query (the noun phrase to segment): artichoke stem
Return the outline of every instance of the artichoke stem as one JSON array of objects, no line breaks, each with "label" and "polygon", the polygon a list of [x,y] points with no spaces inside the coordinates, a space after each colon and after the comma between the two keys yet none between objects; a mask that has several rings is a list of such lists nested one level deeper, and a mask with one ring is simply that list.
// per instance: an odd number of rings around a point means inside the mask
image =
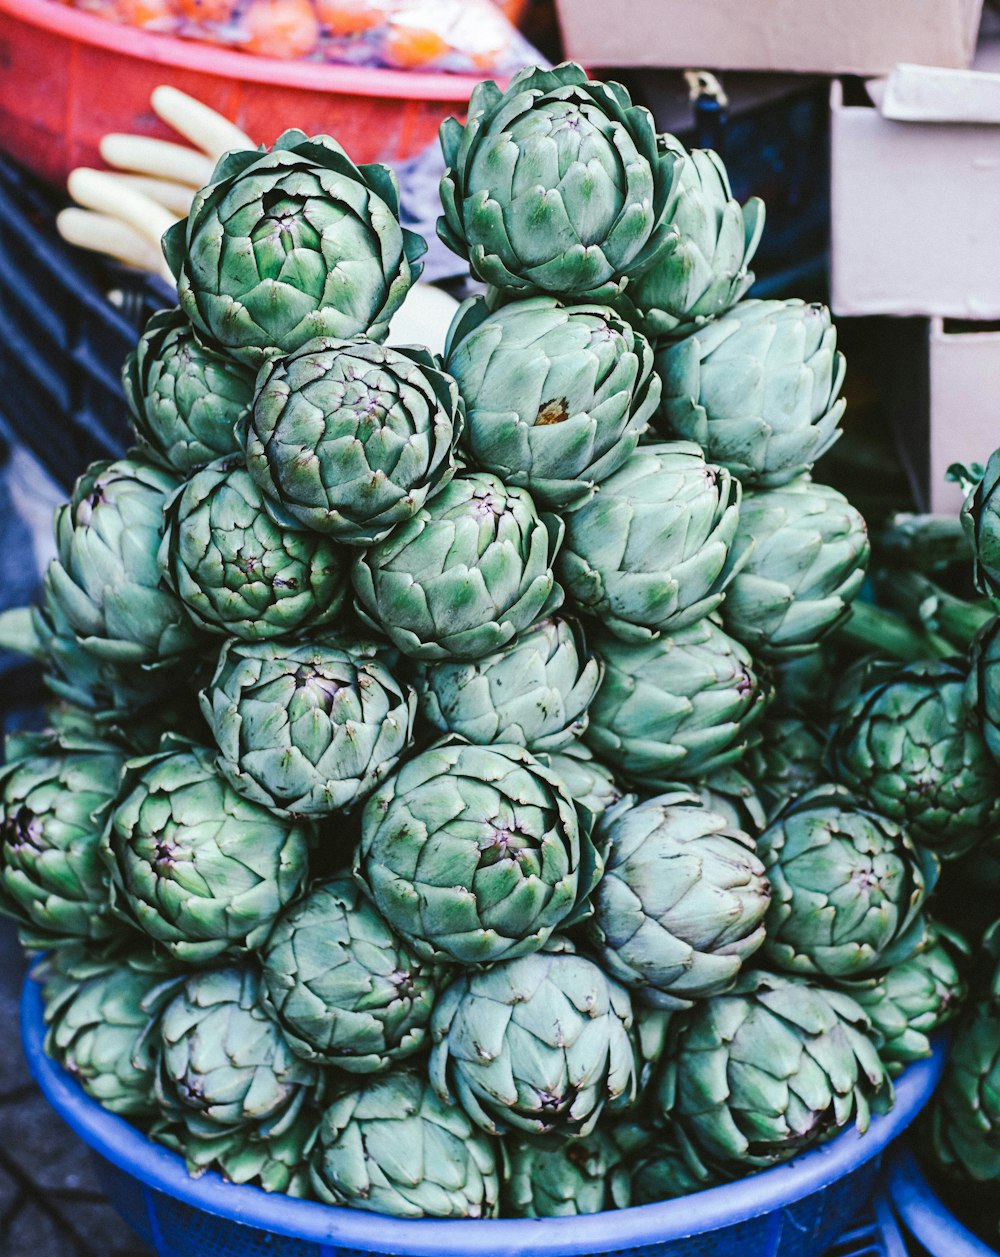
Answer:
[{"label": "artichoke stem", "polygon": [[959,515],[911,514],[900,513],[891,517],[889,524],[876,536],[874,548],[879,558],[889,564],[923,572],[930,572],[943,569],[955,563],[970,563],[973,554]]},{"label": "artichoke stem", "polygon": [[886,596],[909,620],[919,622],[927,632],[937,635],[950,644],[952,653],[965,652],[980,629],[995,618],[996,612],[988,600],[967,601],[941,588],[927,576],[912,570],[894,570],[881,582]]},{"label": "artichoke stem", "polygon": [[913,662],[950,656],[955,652],[950,643],[934,634],[916,629],[899,616],[882,608],[856,601],[852,606],[850,615],[838,630],[836,636],[836,641],[864,650],[872,650],[884,658]]}]

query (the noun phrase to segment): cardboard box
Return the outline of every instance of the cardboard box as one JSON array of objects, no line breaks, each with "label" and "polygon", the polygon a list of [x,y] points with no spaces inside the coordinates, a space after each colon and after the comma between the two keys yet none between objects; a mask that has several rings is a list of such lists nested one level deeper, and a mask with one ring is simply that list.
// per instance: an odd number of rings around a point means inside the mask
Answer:
[{"label": "cardboard box", "polygon": [[556,0],[567,56],[592,66],[648,66],[716,69],[779,70],[833,74],[881,75],[899,61],[964,68],[972,61],[983,0],[615,0]]},{"label": "cardboard box", "polygon": [[[886,117],[874,103],[880,92],[878,84],[845,99],[845,86],[835,81],[831,87],[831,307],[839,315],[883,314],[981,320],[1000,319],[1000,124],[996,122],[907,121]],[[998,64],[997,47],[991,44],[982,64]],[[921,109],[934,113],[933,102],[924,101]]]}]

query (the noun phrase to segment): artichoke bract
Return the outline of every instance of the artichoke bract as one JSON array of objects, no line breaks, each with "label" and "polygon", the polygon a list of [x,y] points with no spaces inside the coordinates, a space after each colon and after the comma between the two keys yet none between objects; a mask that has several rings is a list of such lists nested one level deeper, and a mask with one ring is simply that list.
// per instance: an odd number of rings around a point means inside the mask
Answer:
[{"label": "artichoke bract", "polygon": [[764,954],[776,967],[798,973],[844,978],[885,970],[909,958],[925,941],[918,915],[938,876],[937,857],[913,844],[901,825],[862,806],[844,789],[819,785],[786,808],[758,839],[758,849],[771,883],[772,895]]},{"label": "artichoke bract", "polygon": [[455,382],[441,370],[441,362],[420,347],[387,348],[361,338],[349,341],[320,338],[272,364],[258,379],[247,437],[247,468],[268,500],[301,525],[352,545],[366,546],[384,538],[394,526],[412,517],[433,491],[455,473],[453,450],[462,428],[462,409]]},{"label": "artichoke bract", "polygon": [[339,615],[348,587],[348,561],[332,540],[279,521],[265,506],[262,493],[239,459],[223,459],[209,465],[186,482],[166,504],[166,528],[159,556],[165,581],[179,596],[191,621],[207,632],[253,640],[269,639],[325,626]]},{"label": "artichoke bract", "polygon": [[37,976],[41,979],[46,1027],[45,1052],[60,1062],[90,1096],[112,1112],[131,1117],[151,1117],[158,1111],[153,1085],[160,1052],[156,1034],[159,1012],[177,983],[176,971],[155,954],[131,947],[127,955],[93,956],[76,947],[49,954]]},{"label": "artichoke bract", "polygon": [[992,998],[979,999],[967,1009],[956,1029],[942,1080],[932,1101],[931,1114],[932,1147],[938,1163],[954,1176],[968,1177],[979,1183],[1000,1179],[1000,1006],[994,993]]},{"label": "artichoke bract", "polygon": [[740,484],[726,471],[706,463],[700,447],[688,442],[671,442],[641,446],[600,488],[596,496],[566,519],[566,535],[557,559],[557,575],[570,600],[620,638],[642,640],[666,630],[679,630],[703,618],[721,604],[732,573],[728,561],[740,517]]},{"label": "artichoke bract", "polygon": [[973,576],[976,587],[995,601],[1000,600],[1000,495],[997,491],[1000,486],[1000,448],[992,454],[984,468],[977,467],[972,472],[960,467],[953,470],[961,472],[961,482],[969,488],[961,513],[961,522],[973,550]]},{"label": "artichoke bract", "polygon": [[598,660],[586,651],[582,634],[570,621],[550,619],[521,634],[502,651],[478,660],[465,662],[449,661],[419,665],[415,675],[422,716],[438,729],[478,744],[511,743],[525,746],[531,751],[551,751],[565,747],[581,735],[587,724],[587,711],[603,675]]},{"label": "artichoke bract", "polygon": [[744,753],[766,702],[745,647],[728,636],[710,617],[684,630],[646,642],[628,643],[607,637],[594,646],[605,665],[605,675],[591,708],[585,741],[599,758],[644,788],[669,787],[678,779],[690,780],[733,762]]},{"label": "artichoke bract", "polygon": [[239,361],[258,367],[266,358],[291,353],[319,335],[347,339],[360,334],[384,341],[391,317],[420,273],[418,259],[427,247],[422,239],[399,225],[399,187],[395,175],[383,165],[355,166],[332,137],[291,130],[282,133],[270,151],[233,151],[224,156],[213,171],[212,182],[196,194],[189,215],[164,233],[163,250],[177,281],[179,305],[195,327]]},{"label": "artichoke bract", "polygon": [[836,332],[826,307],[795,301],[767,301],[748,300],[681,342],[665,346],[657,353],[656,365],[663,382],[662,422],[669,434],[698,442],[711,462],[727,467],[747,487],[777,487],[810,470],[840,435],[839,423],[847,403],[839,396],[845,372],[844,356],[836,350]]},{"label": "artichoke bract", "polygon": [[631,1176],[622,1152],[611,1137],[600,1130],[594,1130],[588,1138],[566,1141],[556,1138],[511,1138],[505,1141],[506,1165],[504,1198],[511,1214],[517,1217],[579,1216],[627,1206],[631,1203]]},{"label": "artichoke bract", "polygon": [[591,961],[566,949],[548,951],[498,964],[482,973],[464,973],[439,997],[432,1018],[431,1080],[443,1100],[453,1092],[474,1123],[490,1132],[522,1131],[578,1137],[590,1134],[604,1109],[621,1108],[635,1098],[636,1062],[630,1034],[632,1011],[628,993]]},{"label": "artichoke bract", "polygon": [[202,640],[177,597],[161,585],[158,552],[163,531],[163,509],[168,496],[178,488],[173,474],[137,459],[127,458],[92,465],[76,483],[71,499],[55,513],[57,557],[51,561],[45,576],[45,600],[73,634],[78,647],[98,660],[116,665],[169,665],[196,651]]},{"label": "artichoke bract", "polygon": [[701,1154],[762,1168],[785,1161],[854,1121],[861,1132],[866,1131],[873,1105],[891,1101],[892,1085],[869,1034],[869,1023],[862,1009],[848,995],[798,979],[754,971],[742,975],[733,993],[715,997],[677,1015],[671,1025],[672,1040],[656,1092],[661,1112],[680,1126]]},{"label": "artichoke bract", "polygon": [[416,659],[476,659],[495,652],[535,622],[552,614],[560,606],[564,596],[553,575],[551,563],[562,537],[561,523],[551,515],[540,516],[526,490],[507,486],[488,472],[472,472],[458,475],[438,493],[413,518],[355,560],[352,577],[362,619],[387,636],[401,652]]},{"label": "artichoke bract", "polygon": [[378,1073],[423,1048],[436,989],[436,972],[414,956],[363,898],[358,887],[347,877],[319,884],[279,918],[262,954],[263,992],[292,1049],[303,1058],[357,1073]]},{"label": "artichoke bract", "polygon": [[708,810],[721,816],[729,826],[754,839],[767,825],[767,816],[754,782],[736,767],[729,766],[715,771],[708,776],[686,784],[681,784],[676,788],[694,793]]},{"label": "artichoke bract", "polygon": [[844,984],[844,988],[867,1013],[872,1023],[872,1032],[882,1060],[891,1075],[897,1076],[910,1062],[928,1057],[933,1053],[929,1036],[953,1018],[965,999],[966,985],[952,952],[957,941],[959,953],[964,945],[950,931],[945,935],[942,927],[931,925],[929,946],[925,950],[868,981]]},{"label": "artichoke bract", "polygon": [[319,1085],[317,1069],[293,1053],[282,1030],[261,1006],[259,977],[254,969],[230,967],[203,971],[192,975],[164,1009],[158,1028],[160,1048],[155,1090],[163,1112],[182,1122],[190,1121],[195,1135],[213,1127],[278,1133],[292,1123],[311,1090]]},{"label": "artichoke bract", "polygon": [[850,614],[850,607],[864,581],[870,550],[865,520],[840,492],[804,477],[783,487],[744,495],[731,556],[736,569],[720,613],[727,630],[762,660],[776,661],[809,651]]},{"label": "artichoke bract", "polygon": [[652,338],[683,336],[720,315],[736,303],[753,284],[754,274],[749,268],[763,233],[765,215],[763,202],[754,196],[742,208],[732,195],[728,174],[720,157],[713,150],[687,150],[675,137],[665,134],[657,138],[661,152],[676,155],[679,165],[676,200],[669,210],[669,221],[676,236],[651,267],[628,286],[622,306],[627,318]]},{"label": "artichoke bract", "polygon": [[669,1125],[665,1130],[658,1131],[655,1142],[641,1153],[632,1170],[632,1203],[636,1205],[650,1204],[686,1196],[723,1183],[734,1176],[732,1166],[723,1167],[701,1156],[680,1129]]},{"label": "artichoke bract", "polygon": [[826,733],[810,722],[794,716],[769,715],[760,724],[760,742],[751,750],[747,766],[770,819],[788,803],[820,783],[826,775],[824,768]]},{"label": "artichoke bract", "polygon": [[183,963],[200,964],[228,952],[262,945],[280,911],[298,894],[307,874],[307,830],[240,796],[214,769],[214,752],[206,748],[183,746],[129,762],[124,770],[118,804],[111,813],[104,839],[112,871],[115,908]]},{"label": "artichoke bract", "polygon": [[287,816],[324,816],[348,807],[366,797],[394,767],[411,742],[417,699],[410,687],[400,684],[378,658],[373,644],[344,637],[312,640],[308,643],[227,641],[210,687],[201,693],[202,711],[220,751],[217,766],[237,791],[246,798]]},{"label": "artichoke bract", "polygon": [[539,950],[556,928],[576,913],[600,874],[599,861],[568,792],[558,777],[522,748],[510,744],[485,747],[456,743],[433,748],[408,761],[369,798],[362,815],[362,837],[355,856],[355,876],[393,930],[407,940],[419,956],[465,965],[489,964]]},{"label": "artichoke bract", "polygon": [[144,454],[184,475],[241,448],[236,428],[244,426],[253,397],[255,372],[202,344],[180,308],[156,313],[150,318],[137,345],[127,358],[121,377],[133,424]]},{"label": "artichoke bract", "polygon": [[994,830],[1000,809],[1000,791],[995,762],[977,729],[969,719],[964,702],[966,671],[954,662],[936,661],[871,670],[868,687],[843,715],[833,732],[830,744],[830,760],[838,779],[864,797],[877,811],[906,825],[914,838],[946,858],[962,854]]},{"label": "artichoke bract", "polygon": [[473,464],[496,473],[506,483],[526,487],[540,506],[570,510],[588,498],[596,486],[620,467],[634,450],[661,398],[660,380],[653,371],[653,353],[647,342],[609,309],[591,305],[564,306],[549,296],[517,301],[492,313],[482,297],[471,300],[458,312],[450,330],[446,354],[447,369],[454,376],[466,408],[467,422],[462,443]]},{"label": "artichoke bract", "polygon": [[556,753],[536,752],[537,759],[560,779],[576,803],[594,817],[598,817],[609,807],[620,800],[626,792],[606,767],[580,742],[574,742]]},{"label": "artichoke bract", "polygon": [[497,288],[525,295],[542,292],[580,300],[605,300],[619,290],[625,279],[651,264],[675,234],[667,219],[674,199],[677,155],[658,149],[654,123],[647,109],[635,106],[621,84],[592,82],[581,67],[568,62],[551,70],[529,67],[516,74],[504,91],[491,81],[474,87],[465,126],[451,118],[441,126],[440,139],[447,168],[439,187],[444,214],[438,221],[438,235],[452,251],[467,259],[473,276]]},{"label": "artichoke bract", "polygon": [[661,1008],[686,1008],[692,999],[709,997],[731,988],[745,963],[764,944],[764,919],[769,903],[769,889],[762,864],[754,853],[752,839],[706,808],[696,794],[675,792],[661,795],[634,807],[627,801],[605,812],[595,833],[595,842],[604,854],[606,870],[593,895],[594,915],[587,924],[588,935],[607,973],[637,992],[637,998]]},{"label": "artichoke bract", "polygon": [[121,931],[121,922],[111,915],[109,875],[101,854],[102,814],[114,800],[125,753],[110,745],[67,736],[60,739],[39,738],[30,745],[30,753],[14,755],[8,742],[6,764],[0,771],[0,909],[18,920],[22,944],[30,948],[54,947],[71,939],[105,939]]},{"label": "artichoke bract", "polygon": [[460,1107],[440,1101],[422,1074],[401,1070],[359,1086],[342,1090],[323,1113],[312,1155],[311,1178],[314,1191],[320,1201],[402,1217],[482,1218],[496,1215],[499,1195],[498,1151],[495,1142],[474,1127]]},{"label": "artichoke bract", "polygon": [[994,760],[1000,761],[1000,616],[986,625],[977,635],[972,644],[969,657],[970,665],[965,694],[967,706]]}]

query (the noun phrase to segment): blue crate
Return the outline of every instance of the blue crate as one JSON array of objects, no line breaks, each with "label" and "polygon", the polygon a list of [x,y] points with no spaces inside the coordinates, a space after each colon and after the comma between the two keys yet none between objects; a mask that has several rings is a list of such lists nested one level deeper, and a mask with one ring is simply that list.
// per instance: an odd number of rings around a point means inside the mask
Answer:
[{"label": "blue crate", "polygon": [[[887,1173],[888,1194],[893,1208],[909,1236],[920,1246],[916,1251],[929,1257],[997,1257],[997,1250],[989,1246],[968,1230],[942,1202],[928,1183],[911,1151],[902,1147],[894,1151]],[[983,1191],[991,1190],[990,1186],[984,1185]]]}]

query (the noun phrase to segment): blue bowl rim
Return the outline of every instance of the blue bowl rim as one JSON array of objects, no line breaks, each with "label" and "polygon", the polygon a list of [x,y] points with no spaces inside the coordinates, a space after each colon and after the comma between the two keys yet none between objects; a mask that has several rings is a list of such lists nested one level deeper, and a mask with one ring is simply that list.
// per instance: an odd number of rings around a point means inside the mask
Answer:
[{"label": "blue bowl rim", "polygon": [[100,1107],[67,1072],[44,1053],[45,1029],[40,985],[30,977],[25,981],[21,1004],[22,1037],[29,1068],[46,1098],[67,1124],[107,1161],[150,1187],[194,1207],[244,1225],[321,1244],[337,1244],[378,1254],[405,1254],[409,1257],[510,1257],[526,1253],[538,1257],[585,1257],[596,1252],[617,1253],[644,1245],[667,1242],[740,1224],[790,1205],[820,1191],[875,1158],[912,1121],[930,1097],[942,1071],[946,1053],[943,1041],[936,1042],[932,1057],[909,1066],[896,1082],[896,1104],[889,1114],[873,1116],[868,1132],[862,1136],[853,1128],[792,1161],[738,1181],[674,1200],[578,1217],[536,1219],[410,1220],[279,1196],[251,1186],[237,1186],[210,1172],[192,1179],[181,1156],[152,1142],[124,1119]]},{"label": "blue bowl rim", "polygon": [[930,1185],[910,1148],[904,1146],[894,1152],[887,1176],[887,1190],[893,1208],[907,1229],[929,1253],[938,1257],[997,1257],[997,1252],[966,1228],[944,1204]]}]

